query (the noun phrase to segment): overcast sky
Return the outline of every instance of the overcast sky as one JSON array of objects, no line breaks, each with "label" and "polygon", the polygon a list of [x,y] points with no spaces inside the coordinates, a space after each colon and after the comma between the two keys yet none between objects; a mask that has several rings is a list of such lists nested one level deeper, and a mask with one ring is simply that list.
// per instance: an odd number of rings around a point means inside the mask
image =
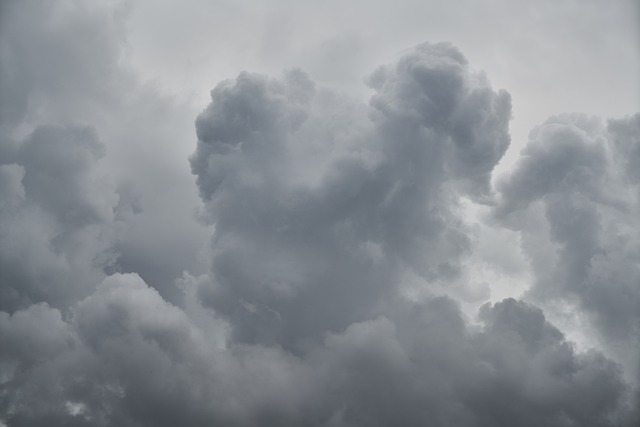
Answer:
[{"label": "overcast sky", "polygon": [[640,6],[633,0],[454,1],[139,1],[5,0],[0,2],[0,426],[413,426],[637,426],[640,422],[640,75]]}]

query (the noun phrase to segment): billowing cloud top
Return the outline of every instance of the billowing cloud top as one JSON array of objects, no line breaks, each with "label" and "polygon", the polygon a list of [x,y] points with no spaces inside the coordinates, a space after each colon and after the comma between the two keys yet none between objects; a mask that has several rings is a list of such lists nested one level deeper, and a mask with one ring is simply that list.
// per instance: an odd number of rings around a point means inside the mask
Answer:
[{"label": "billowing cloud top", "polygon": [[[557,115],[535,129],[515,168],[495,180],[492,173],[510,145],[511,96],[493,89],[484,74],[473,69],[460,51],[450,43],[423,43],[366,78],[372,94],[368,104],[323,87],[297,68],[277,78],[246,72],[218,84],[195,123],[197,146],[189,159],[201,205],[198,217],[205,226],[189,226],[171,201],[190,201],[162,178],[163,149],[193,141],[166,141],[170,119],[182,126],[179,104],[143,86],[118,65],[121,48],[107,35],[122,24],[119,6],[96,13],[70,1],[66,9],[34,3],[3,3],[0,88],[10,96],[0,99],[0,400],[0,426],[256,426],[617,426],[632,427],[639,423],[640,251],[640,115],[608,121],[581,115]],[[480,239],[512,232],[516,244],[507,250],[522,255],[531,286],[520,298],[489,299],[491,286],[474,279],[487,264]],[[3,24],[32,15],[54,51],[80,62],[85,49],[94,67],[72,67],[77,86],[62,61],[48,78],[32,65],[44,37],[24,38],[24,27]],[[95,40],[77,39],[67,49],[64,27],[79,31],[85,21],[97,27]],[[207,257],[205,271],[192,270],[198,255],[189,233],[211,235],[200,257]],[[592,340],[576,345],[566,332],[578,321]],[[46,82],[71,84],[74,90],[59,90]],[[506,282],[514,278],[496,268],[493,274]],[[112,91],[95,90],[104,78]]]},{"label": "billowing cloud top", "polygon": [[597,118],[580,115],[564,115],[551,118],[532,132],[530,140],[517,167],[499,182],[501,200],[495,211],[497,217],[508,226],[521,231],[525,250],[531,259],[537,281],[529,293],[535,301],[580,305],[580,311],[592,318],[603,340],[612,342],[611,347],[640,375],[639,354],[640,340],[640,241],[640,180],[638,175],[640,138],[640,114],[623,119],[604,122]]},{"label": "billowing cloud top", "polygon": [[190,162],[210,219],[215,225],[212,284],[201,288],[201,297],[217,311],[231,316],[239,337],[254,342],[278,342],[287,346],[318,333],[341,330],[353,322],[371,317],[395,294],[404,274],[416,274],[428,282],[440,276],[457,276],[460,258],[470,248],[464,221],[457,209],[461,194],[480,200],[491,196],[489,181],[491,171],[509,144],[510,97],[505,91],[495,93],[482,76],[469,70],[463,55],[450,44],[423,44],[392,66],[380,67],[368,80],[376,92],[368,107],[317,88],[301,70],[287,73],[281,81],[246,73],[218,85],[211,93],[213,102],[197,118],[198,147]]}]

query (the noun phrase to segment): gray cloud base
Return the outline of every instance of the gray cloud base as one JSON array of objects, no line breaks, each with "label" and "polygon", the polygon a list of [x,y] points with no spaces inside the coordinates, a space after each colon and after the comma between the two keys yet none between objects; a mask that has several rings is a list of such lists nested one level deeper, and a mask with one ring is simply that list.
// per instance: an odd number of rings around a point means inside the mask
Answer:
[{"label": "gray cloud base", "polygon": [[522,232],[524,249],[530,257],[537,281],[529,294],[538,302],[563,301],[579,305],[581,312],[587,313],[600,332],[603,339],[611,343],[639,375],[640,321],[640,272],[637,261],[640,256],[640,181],[637,175],[639,155],[640,115],[604,123],[601,119],[580,115],[565,115],[551,118],[532,132],[531,139],[514,171],[499,182],[501,200],[494,213],[505,224]]}]

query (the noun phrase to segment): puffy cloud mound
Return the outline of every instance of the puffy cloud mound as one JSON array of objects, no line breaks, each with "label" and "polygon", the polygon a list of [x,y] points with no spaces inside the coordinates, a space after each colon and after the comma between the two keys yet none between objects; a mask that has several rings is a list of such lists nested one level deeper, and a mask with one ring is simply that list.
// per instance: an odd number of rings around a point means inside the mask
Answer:
[{"label": "puffy cloud mound", "polygon": [[302,71],[287,72],[281,81],[243,72],[234,80],[222,82],[211,92],[212,102],[197,118],[198,146],[190,161],[210,221],[215,224],[211,285],[202,287],[200,296],[218,311],[232,318],[238,338],[252,342],[278,342],[287,346],[325,331],[337,331],[382,309],[385,300],[394,295],[403,275],[415,274],[428,282],[459,275],[459,260],[470,248],[463,218],[458,210],[461,195],[480,201],[491,197],[490,174],[509,144],[510,97],[505,91],[493,92],[483,75],[470,70],[462,54],[450,44],[423,44],[395,64],[378,69],[368,80],[376,92],[369,107],[318,88]]},{"label": "puffy cloud mound", "polygon": [[46,302],[58,307],[64,307],[91,292],[94,286],[104,275],[102,269],[114,261],[109,249],[113,242],[116,230],[115,213],[119,200],[113,182],[97,170],[97,163],[104,154],[104,148],[91,128],[40,126],[35,129],[14,152],[15,162],[0,165],[2,184],[0,188],[0,309],[11,311],[31,303]]},{"label": "puffy cloud mound", "polygon": [[558,426],[573,425],[596,426],[621,425],[625,389],[617,365],[595,353],[576,353],[560,332],[546,321],[540,309],[511,299],[481,309],[482,329],[467,328],[455,302],[443,296],[418,304],[405,303],[379,317],[354,323],[340,333],[332,333],[297,357],[278,348],[233,343],[224,338],[223,324],[211,318],[207,329],[193,321],[193,313],[167,303],[136,275],[112,275],[100,284],[95,293],[76,305],[70,320],[64,320],[59,311],[44,304],[0,316],[0,330],[9,349],[1,354],[0,365],[4,379],[0,403],[6,425],[91,425],[95,426],[176,425],[193,426],[216,422],[232,426],[267,425],[358,426],[412,424],[479,426],[487,425]]},{"label": "puffy cloud mound", "polygon": [[638,174],[640,146],[640,115],[604,122],[597,118],[575,115],[565,115],[551,118],[532,132],[531,137],[515,170],[500,181],[501,202],[496,209],[496,216],[509,226],[522,232],[524,249],[530,257],[537,281],[530,293],[537,301],[555,303],[563,301],[578,305],[580,312],[586,311],[602,334],[602,340],[614,342],[615,352],[638,372],[640,325],[640,206],[640,180]]},{"label": "puffy cloud mound", "polygon": [[[159,92],[154,85],[142,84],[131,68],[130,46],[125,39],[127,17],[132,8],[129,1],[98,0],[88,3],[66,0],[52,2],[44,0],[25,1],[7,0],[0,5],[0,165],[16,163],[18,149],[38,127],[44,127],[34,133],[31,154],[19,161],[29,161],[31,186],[41,186],[39,199],[49,198],[46,208],[55,209],[67,216],[65,220],[70,227],[74,220],[89,221],[89,215],[108,216],[114,192],[95,180],[100,173],[88,170],[96,167],[114,182],[118,196],[117,220],[127,224],[127,233],[121,233],[116,241],[104,244],[118,253],[118,263],[111,270],[137,272],[159,290],[164,297],[174,301],[182,298],[174,283],[184,270],[203,271],[196,254],[206,240],[206,230],[194,220],[192,212],[200,202],[185,160],[193,145],[175,142],[192,138],[194,116],[198,110]],[[101,157],[96,165],[92,160],[82,166],[82,159],[68,153],[74,146],[63,148],[61,140],[81,139],[76,155],[89,159],[93,140],[99,139],[104,153],[94,152]],[[80,188],[65,189],[77,167],[83,167],[88,179],[72,184]],[[67,202],[76,203],[78,197],[86,198],[87,206],[74,205],[72,214],[66,207]],[[93,128],[84,135],[74,135],[70,128]],[[41,176],[37,178],[38,168],[45,166]],[[27,226],[35,231],[39,225]],[[69,129],[55,132],[52,128]]]},{"label": "puffy cloud mound", "polygon": [[[473,71],[461,53],[449,44],[423,44],[392,65],[382,66],[367,80],[375,93],[368,106],[316,86],[303,71],[293,70],[279,80],[245,72],[213,89],[211,103],[196,120],[198,143],[191,165],[204,206],[202,214],[213,230],[210,272],[195,278],[186,272],[179,285],[184,298],[166,299],[175,275],[193,254],[181,234],[194,228],[170,221],[182,187],[172,192],[137,224],[138,239],[116,235],[137,209],[133,194],[102,171],[118,171],[118,161],[105,168],[103,137],[137,175],[148,199],[165,181],[158,183],[169,124],[145,127],[148,122],[171,117],[175,110],[154,96],[144,95],[118,64],[121,47],[113,35],[121,26],[120,3],[104,2],[90,9],[77,2],[7,2],[0,3],[0,91],[0,179],[0,425],[12,426],[256,426],[385,426],[396,425],[471,426],[636,426],[631,392],[619,365],[595,351],[578,351],[536,306],[511,299],[482,306],[477,323],[469,322],[452,296],[436,296],[432,288],[464,280],[467,259],[474,246],[462,203],[494,203],[491,173],[509,144],[510,95],[492,90],[483,74]],[[497,210],[505,221],[557,191],[580,194],[587,209],[571,226],[596,223],[605,211],[629,228],[637,205],[637,119],[602,124],[579,120],[576,139],[557,138],[562,150],[545,158],[546,147],[529,149],[538,160],[516,172],[513,191],[503,183]],[[596,278],[633,277],[634,233],[582,232],[584,250],[599,255]],[[580,273],[586,254],[566,250],[570,268],[553,270],[558,280]],[[552,223],[552,245],[573,245],[574,230]],[[108,275],[119,249],[130,273]],[[540,161],[571,171],[534,176]],[[606,191],[609,178],[624,183],[621,195]],[[570,281],[561,282],[560,293],[581,295]],[[154,143],[144,156],[122,146],[142,147],[146,140]],[[515,184],[532,179],[540,184],[518,193]],[[406,297],[413,285],[427,291],[419,297]],[[585,296],[580,300],[596,314],[598,306]],[[619,169],[602,167],[600,158],[610,159]],[[542,277],[537,288],[550,295]],[[562,178],[564,187],[556,187],[553,176]],[[154,217],[166,207],[167,217]],[[613,219],[599,225],[613,228]]]}]

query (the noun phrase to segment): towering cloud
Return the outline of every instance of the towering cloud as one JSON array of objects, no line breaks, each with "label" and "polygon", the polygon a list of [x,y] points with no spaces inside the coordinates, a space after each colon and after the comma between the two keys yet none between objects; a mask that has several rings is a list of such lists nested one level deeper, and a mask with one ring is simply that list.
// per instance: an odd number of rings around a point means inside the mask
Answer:
[{"label": "towering cloud", "polygon": [[533,131],[522,158],[513,172],[501,180],[499,187],[502,198],[495,214],[511,227],[522,231],[524,248],[531,260],[536,276],[536,283],[530,295],[538,301],[573,303],[579,305],[579,312],[586,311],[600,331],[604,340],[613,341],[617,352],[638,372],[638,354],[640,331],[640,264],[640,181],[637,173],[640,148],[640,115],[612,121],[606,123],[597,118],[575,115],[564,115],[551,118]]},{"label": "towering cloud", "polygon": [[288,72],[281,81],[243,72],[236,80],[223,82],[212,91],[212,102],[197,119],[198,148],[191,160],[210,221],[215,224],[211,285],[202,287],[201,297],[218,311],[231,317],[239,337],[250,342],[277,342],[289,345],[326,331],[336,331],[376,313],[396,293],[403,276],[414,273],[428,283],[441,277],[452,278],[459,274],[459,259],[470,249],[463,219],[457,209],[460,195],[482,200],[491,196],[489,181],[491,171],[508,146],[509,94],[492,90],[482,75],[470,71],[462,54],[450,44],[423,44],[395,64],[378,69],[368,80],[376,91],[369,108],[317,88],[302,71]]},{"label": "towering cloud", "polygon": [[[0,426],[297,426],[356,427],[414,425],[478,427],[487,426],[637,426],[638,388],[631,373],[637,364],[638,312],[639,115],[611,122],[580,116],[558,116],[536,129],[519,165],[493,188],[492,173],[509,145],[510,95],[492,89],[483,73],[473,70],[459,50],[449,43],[419,45],[394,62],[376,69],[366,80],[373,94],[368,105],[320,86],[301,70],[290,70],[278,79],[246,72],[217,85],[195,124],[197,146],[189,161],[196,183],[183,179],[188,172],[187,154],[196,138],[181,130],[188,110],[138,83],[132,72],[121,65],[124,6],[120,3],[38,2],[0,2],[0,308]],[[522,248],[531,262],[534,283],[524,298],[489,302],[471,279],[480,246],[468,208],[493,212],[492,225],[521,237]],[[548,314],[567,305],[588,317],[602,334],[605,352],[575,346]],[[200,234],[210,239],[205,270],[195,269]],[[198,190],[204,227],[194,223],[188,190]],[[168,158],[182,157],[181,169]],[[477,313],[462,301],[481,306]]]}]

